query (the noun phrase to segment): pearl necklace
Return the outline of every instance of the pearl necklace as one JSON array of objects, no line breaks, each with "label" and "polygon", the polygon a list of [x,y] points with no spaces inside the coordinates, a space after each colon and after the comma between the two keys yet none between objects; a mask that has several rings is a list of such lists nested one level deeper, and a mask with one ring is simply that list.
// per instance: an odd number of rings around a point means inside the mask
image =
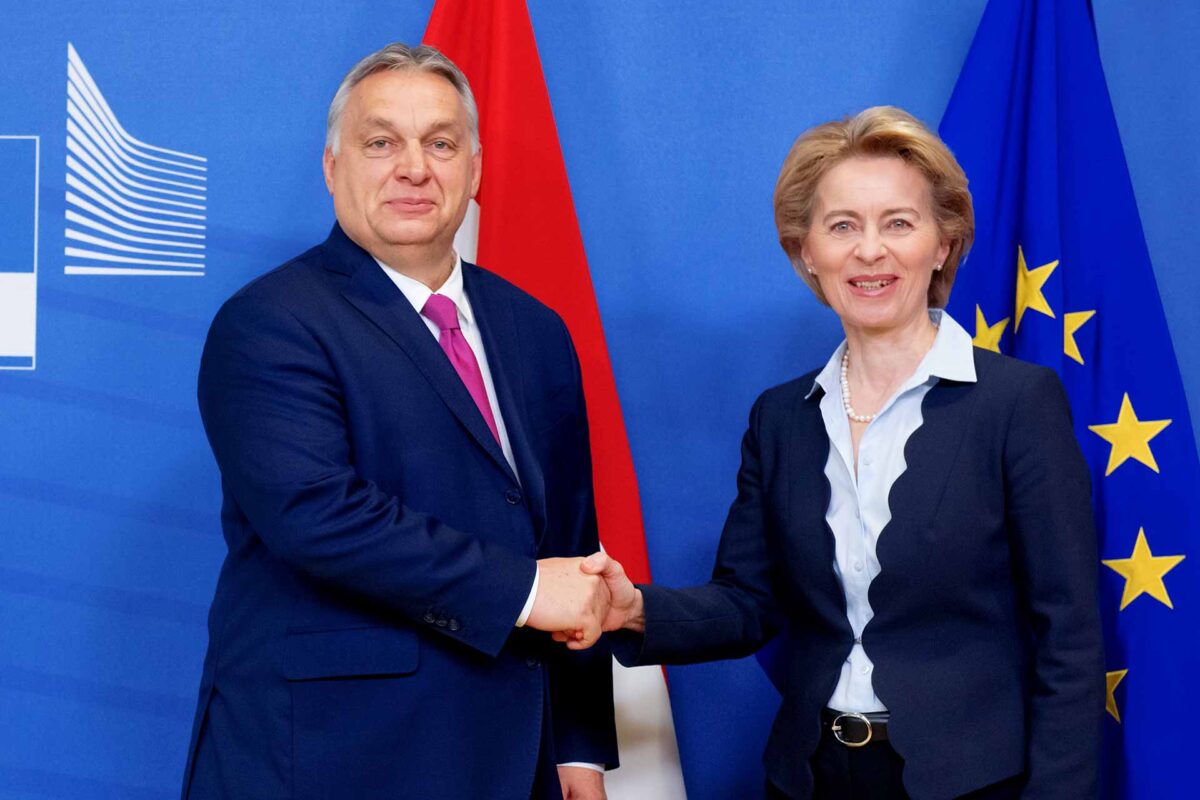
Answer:
[{"label": "pearl necklace", "polygon": [[848,346],[844,351],[841,361],[840,372],[841,396],[844,411],[851,420],[862,423],[869,423],[875,419],[877,414],[862,415],[857,413],[852,406],[848,376],[848,357],[849,351]]}]

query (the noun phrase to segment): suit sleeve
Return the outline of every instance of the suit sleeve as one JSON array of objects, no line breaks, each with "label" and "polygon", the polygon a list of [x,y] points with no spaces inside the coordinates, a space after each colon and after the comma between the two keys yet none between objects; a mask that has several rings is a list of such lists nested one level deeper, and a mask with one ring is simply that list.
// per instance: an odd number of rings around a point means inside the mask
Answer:
[{"label": "suit sleeve", "polygon": [[729,511],[719,545],[711,580],[705,585],[681,589],[640,585],[644,600],[645,632],[639,635],[623,631],[614,638],[614,653],[622,664],[684,664],[743,657],[756,651],[780,629],[784,619],[774,595],[772,561],[767,545],[765,497],[761,445],[764,399],[760,397],[751,411],[749,425],[742,442],[741,463],[737,477],[737,495]]},{"label": "suit sleeve", "polygon": [[[573,651],[555,645],[548,661],[556,763],[585,762],[613,769],[619,766],[615,725],[612,677],[612,654],[606,639],[602,637],[599,643],[586,651]],[[590,555],[599,549],[587,415],[578,360],[564,324],[562,330],[570,357],[576,391],[575,424],[567,426],[572,441],[562,451],[575,454],[570,484],[563,487],[571,495],[570,516],[547,531],[544,556]]]},{"label": "suit sleeve", "polygon": [[417,624],[424,618],[450,618],[458,625],[423,626],[494,657],[503,646],[526,599],[536,570],[535,560],[447,526],[434,517],[409,508],[358,475],[352,465],[349,434],[339,378],[318,337],[287,310],[252,295],[240,295],[227,302],[213,322],[202,357],[198,393],[201,416],[226,487],[256,533],[275,556],[307,576],[373,602]]},{"label": "suit sleeve", "polygon": [[1020,394],[1009,425],[1004,460],[1008,524],[1025,601],[1032,623],[1034,658],[1029,702],[1028,781],[1023,798],[1096,797],[1103,703],[1103,653],[1097,594],[1098,554],[1092,515],[1089,473],[1073,432],[1067,397],[1055,373],[1039,368]]}]

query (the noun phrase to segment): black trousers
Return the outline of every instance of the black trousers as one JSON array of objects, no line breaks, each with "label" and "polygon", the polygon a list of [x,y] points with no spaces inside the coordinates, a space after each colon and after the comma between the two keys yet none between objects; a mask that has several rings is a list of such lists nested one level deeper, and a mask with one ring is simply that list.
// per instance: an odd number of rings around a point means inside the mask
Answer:
[{"label": "black trousers", "polygon": [[[814,777],[814,789],[813,800],[909,800],[902,782],[903,760],[888,742],[874,742],[859,748],[846,747],[827,732],[810,761]],[[1025,781],[1024,776],[1017,776],[966,794],[960,800],[1018,800]],[[782,800],[789,796],[768,782],[765,797],[769,800]]]}]

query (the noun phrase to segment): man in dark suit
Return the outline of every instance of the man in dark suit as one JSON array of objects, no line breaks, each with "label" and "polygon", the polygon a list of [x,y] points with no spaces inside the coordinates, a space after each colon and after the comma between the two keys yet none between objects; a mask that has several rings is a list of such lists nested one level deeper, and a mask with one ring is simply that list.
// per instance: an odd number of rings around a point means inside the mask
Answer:
[{"label": "man in dark suit", "polygon": [[243,288],[218,312],[206,343],[199,378],[200,410],[224,482],[223,526],[228,548],[209,618],[209,640],[184,784],[184,798],[559,798],[596,798],[604,797],[602,768],[616,765],[609,654],[603,648],[568,654],[536,630],[577,630],[594,642],[609,599],[603,581],[580,572],[578,556],[598,548],[587,429],[578,360],[566,329],[556,314],[500,278],[457,258],[452,241],[480,181],[481,157],[473,97],[462,73],[434,48],[392,45],[364,59],[346,76],[331,106],[324,168],[338,223],[326,241]]}]

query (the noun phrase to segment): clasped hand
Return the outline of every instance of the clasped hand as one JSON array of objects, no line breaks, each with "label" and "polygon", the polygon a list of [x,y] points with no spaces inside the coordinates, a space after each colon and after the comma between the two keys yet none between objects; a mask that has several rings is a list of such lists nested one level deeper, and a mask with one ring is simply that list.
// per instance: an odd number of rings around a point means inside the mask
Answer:
[{"label": "clasped hand", "polygon": [[552,633],[554,639],[574,650],[583,650],[594,645],[602,633],[625,628],[639,631],[644,629],[641,592],[630,582],[619,562],[598,551],[587,558],[547,558],[538,561],[538,587],[533,606],[526,623],[530,627]]}]

